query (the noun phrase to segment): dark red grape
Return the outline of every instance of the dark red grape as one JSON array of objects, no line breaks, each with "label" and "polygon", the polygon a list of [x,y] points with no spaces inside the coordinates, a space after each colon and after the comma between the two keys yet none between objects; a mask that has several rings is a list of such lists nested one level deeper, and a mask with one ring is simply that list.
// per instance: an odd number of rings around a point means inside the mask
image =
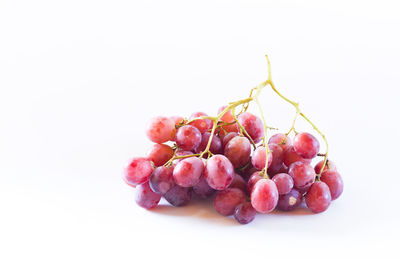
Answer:
[{"label": "dark red grape", "polygon": [[164,165],[167,162],[172,158],[174,154],[174,150],[169,146],[164,144],[155,144],[150,150],[147,156],[147,158],[151,160],[154,164],[156,167]]},{"label": "dark red grape", "polygon": [[255,143],[258,143],[264,136],[264,127],[262,122],[260,118],[248,112],[244,112],[238,116],[238,120],[241,125],[243,126],[247,133],[248,133]]},{"label": "dark red grape", "polygon": [[321,176],[320,180],[328,185],[331,195],[331,199],[334,200],[336,199],[342,194],[344,185],[341,176],[337,171],[333,170],[324,170]]},{"label": "dark red grape", "polygon": [[208,159],[206,167],[205,172],[206,179],[209,186],[217,190],[223,190],[227,188],[231,183],[233,179],[234,175],[234,170],[233,166],[229,160],[229,159],[222,155],[215,155]]},{"label": "dark red grape", "polygon": [[278,191],[276,185],[272,180],[268,179],[262,179],[257,181],[254,186],[251,193],[251,203],[253,207],[257,212],[264,213],[268,213],[272,211],[276,206],[278,202],[279,196]]},{"label": "dark red grape", "polygon": [[[323,171],[330,170],[337,171],[336,165],[330,160],[327,160],[326,164]],[[316,174],[320,174],[321,173],[321,169],[323,165],[324,161],[325,160],[323,160],[319,162],[315,165],[314,169],[316,173]]]},{"label": "dark red grape", "polygon": [[[256,148],[256,149],[253,153],[252,157],[251,158],[252,165],[259,170],[260,170],[264,169],[266,161],[266,149],[264,146],[260,146]],[[270,152],[268,158],[268,167],[270,167],[273,160],[273,156],[272,152]]]},{"label": "dark red grape", "polygon": [[269,139],[268,144],[275,144],[280,145],[283,150],[284,151],[285,151],[290,147],[292,146],[292,141],[290,137],[288,135],[286,138],[286,135],[282,133],[277,133],[279,134],[275,134]]},{"label": "dark red grape", "polygon": [[281,195],[289,193],[292,189],[294,185],[294,183],[293,179],[290,175],[283,173],[278,173],[280,174],[276,174],[272,179],[275,183],[277,187],[279,195]]},{"label": "dark red grape", "polygon": [[151,118],[146,127],[146,134],[149,139],[153,142],[158,143],[160,144],[170,140],[173,140],[176,132],[175,123],[171,119],[166,117],[159,116],[157,117]]},{"label": "dark red grape", "polygon": [[222,146],[225,147],[228,142],[232,139],[237,136],[239,136],[239,134],[235,132],[230,132],[228,133],[223,137],[222,142]]},{"label": "dark red grape", "polygon": [[303,194],[297,190],[296,189],[292,189],[289,193],[282,195],[279,196],[279,200],[277,206],[278,209],[284,211],[291,211],[298,207],[302,202],[303,198]]},{"label": "dark red grape", "polygon": [[204,169],[204,165],[202,160],[200,158],[196,157],[191,157],[183,159],[182,159],[176,166],[173,171],[173,177],[176,183],[181,186],[184,187],[191,187],[195,185],[199,182],[200,178],[203,173]]},{"label": "dark red grape", "polygon": [[[208,119],[198,119],[193,121],[188,125],[191,125],[197,128],[201,133],[205,133],[208,130],[212,128],[213,124],[212,120]],[[200,117],[204,116],[208,116],[208,115],[202,112],[196,112],[191,115],[189,119],[190,120]]]},{"label": "dark red grape", "polygon": [[294,139],[293,144],[294,151],[302,157],[306,159],[310,159],[314,158],[318,154],[320,146],[319,141],[312,135],[308,133],[304,132],[296,135]]},{"label": "dark red grape", "polygon": [[288,174],[293,178],[294,182],[294,186],[299,189],[306,189],[312,185],[315,179],[316,175],[314,170],[310,165],[300,162],[295,162],[289,167],[289,171]]},{"label": "dark red grape", "polygon": [[237,221],[241,224],[247,224],[254,220],[255,217],[257,213],[255,209],[252,207],[251,203],[246,201],[238,205],[235,209],[234,216]]},{"label": "dark red grape", "polygon": [[246,193],[248,192],[247,185],[247,183],[239,174],[235,173],[234,178],[232,182],[229,186],[229,188],[236,188],[240,189]]},{"label": "dark red grape", "polygon": [[154,171],[150,177],[149,183],[151,188],[155,193],[164,194],[171,188],[175,185],[175,183],[173,177],[173,172],[174,168],[172,167],[167,167],[161,166],[163,167],[157,167]]},{"label": "dark red grape", "polygon": [[128,184],[134,186],[141,184],[147,181],[152,173],[154,169],[154,168],[150,160],[146,158],[141,157],[137,157],[132,159],[129,165],[125,168],[123,176],[124,181]]},{"label": "dark red grape", "polygon": [[325,182],[317,181],[311,186],[306,195],[305,198],[307,206],[311,211],[315,213],[319,213],[325,211],[329,206],[331,202],[331,194],[328,186]]},{"label": "dark red grape", "polygon": [[224,154],[231,162],[234,167],[235,168],[239,168],[247,164],[250,160],[251,149],[251,145],[248,139],[244,137],[238,136],[230,140],[226,145],[224,149]]},{"label": "dark red grape", "polygon": [[135,200],[138,205],[146,209],[150,209],[156,207],[160,200],[162,196],[159,194],[153,192],[150,187],[148,181],[137,186],[135,190]]},{"label": "dark red grape", "polygon": [[197,128],[190,125],[186,125],[179,128],[176,134],[175,140],[178,147],[184,150],[190,151],[195,149],[196,148],[200,145],[202,136],[200,132]]},{"label": "dark red grape", "polygon": [[209,186],[204,176],[204,174],[200,179],[200,181],[194,186],[193,187],[193,192],[197,195],[202,198],[206,198],[212,196],[210,195],[214,194],[215,190]]},{"label": "dark red grape", "polygon": [[[213,135],[213,139],[212,137],[210,148],[209,151],[214,154],[221,154],[222,152],[222,144],[220,139],[217,135]],[[206,148],[208,144],[211,134],[210,132],[206,132],[202,134],[202,139],[200,144],[195,150],[196,153],[200,153],[204,151]]]},{"label": "dark red grape", "polygon": [[246,195],[242,190],[235,188],[227,188],[226,190],[218,191],[215,197],[214,198],[214,206],[217,212],[221,214],[221,215],[228,216],[233,215],[234,212],[237,205],[238,205],[246,200]]},{"label": "dark red grape", "polygon": [[285,164],[285,165],[289,167],[292,163],[296,162],[300,162],[299,161],[304,163],[309,164],[311,163],[311,159],[305,159],[295,152],[293,147],[289,147],[284,153],[283,156],[283,160]]},{"label": "dark red grape", "polygon": [[248,193],[252,194],[251,193],[253,188],[256,183],[257,182],[262,179],[264,179],[263,175],[262,175],[261,171],[257,171],[253,173],[248,180],[247,189],[248,187]]},{"label": "dark red grape", "polygon": [[175,186],[171,188],[168,192],[165,193],[163,197],[172,205],[176,207],[183,206],[187,205],[190,201],[192,197],[192,192],[190,188],[180,187],[182,186],[176,185]]}]

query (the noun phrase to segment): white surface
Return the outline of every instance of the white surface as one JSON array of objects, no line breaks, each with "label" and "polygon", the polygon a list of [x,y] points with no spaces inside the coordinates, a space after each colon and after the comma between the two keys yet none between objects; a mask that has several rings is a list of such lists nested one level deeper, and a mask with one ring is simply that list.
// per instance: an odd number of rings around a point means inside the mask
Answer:
[{"label": "white surface", "polygon": [[[214,258],[274,258],[338,258],[344,256],[398,258],[399,230],[399,174],[398,170],[399,130],[398,112],[400,52],[398,5],[395,1],[289,1],[278,3],[271,1],[98,1],[0,1],[0,258]],[[344,194],[324,213],[312,216],[305,212],[259,215],[250,225],[240,226],[232,219],[219,216],[211,206],[196,202],[185,208],[161,207],[151,212],[139,208],[133,201],[132,190],[120,180],[121,171],[130,157],[145,155],[151,144],[145,137],[144,124],[152,115],[188,115],[194,111],[204,111],[212,115],[226,102],[246,97],[250,88],[266,78],[265,53],[270,55],[275,83],[284,94],[300,102],[304,111],[326,134],[330,142],[332,159],[337,163],[345,183]],[[269,123],[286,131],[294,114],[291,108],[267,89],[261,97]],[[306,124],[300,123],[299,129],[311,130]]]}]

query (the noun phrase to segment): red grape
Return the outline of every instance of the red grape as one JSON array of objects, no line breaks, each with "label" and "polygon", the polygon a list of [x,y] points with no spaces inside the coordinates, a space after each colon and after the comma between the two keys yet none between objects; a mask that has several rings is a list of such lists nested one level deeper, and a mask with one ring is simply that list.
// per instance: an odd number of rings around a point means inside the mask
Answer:
[{"label": "red grape", "polygon": [[[201,133],[205,133],[208,130],[212,128],[213,124],[212,120],[208,119],[197,119],[188,124],[191,125],[197,128]],[[208,115],[202,112],[196,112],[191,115],[189,119],[190,120],[203,116],[207,116]]]},{"label": "red grape", "polygon": [[285,165],[289,167],[292,163],[296,162],[300,162],[299,161],[304,163],[309,164],[311,163],[311,159],[305,159],[295,152],[293,147],[289,147],[284,153],[283,156],[283,160],[285,164]]},{"label": "red grape", "polygon": [[238,133],[234,132],[230,132],[224,136],[222,140],[222,146],[225,147],[228,142],[232,139],[237,136],[239,136]]},{"label": "red grape", "polygon": [[154,169],[152,164],[150,160],[146,158],[141,157],[137,157],[132,159],[129,165],[125,168],[123,176],[124,181],[128,184],[134,186],[141,184],[147,181],[152,173]]},{"label": "red grape", "polygon": [[167,167],[161,166],[163,167],[157,167],[154,171],[150,177],[149,183],[151,188],[155,193],[164,194],[171,188],[175,185],[175,183],[173,177],[173,172],[174,168],[172,167]]},{"label": "red grape", "polygon": [[259,171],[257,171],[253,173],[250,177],[248,181],[247,187],[248,189],[248,193],[251,193],[254,186],[259,180],[264,179],[261,172]]},{"label": "red grape", "polygon": [[196,157],[190,157],[182,160],[177,164],[173,171],[173,177],[176,183],[181,186],[184,187],[191,187],[195,185],[199,182],[201,176],[204,170],[204,166],[203,162],[200,158]]},{"label": "red grape", "polygon": [[164,165],[167,162],[172,158],[174,154],[174,150],[169,146],[164,144],[154,144],[147,156],[147,158],[151,160],[154,164],[156,167]]},{"label": "red grape", "polygon": [[[233,116],[231,111],[229,109],[220,119],[220,121],[227,123],[231,123],[236,121],[235,120]],[[222,126],[222,128],[228,133],[233,132],[237,132],[239,131],[239,127],[236,123],[228,125]],[[228,106],[223,106],[219,108],[218,113],[219,114]]]},{"label": "red grape", "polygon": [[321,176],[320,180],[328,185],[331,195],[331,199],[334,200],[336,199],[342,194],[343,190],[343,181],[340,174],[336,171],[332,170],[324,170],[324,171]]},{"label": "red grape", "polygon": [[314,158],[318,154],[320,146],[320,145],[317,139],[312,135],[308,133],[304,132],[296,135],[294,139],[293,144],[294,151],[302,157],[306,159],[310,159]]},{"label": "red grape", "polygon": [[[270,170],[275,171],[279,170],[282,166],[283,160],[283,154],[284,154],[283,150],[281,146],[276,144],[268,144],[268,147],[272,155],[272,158],[269,166]],[[265,166],[265,161],[264,164]]]},{"label": "red grape", "polygon": [[275,183],[277,187],[279,195],[281,195],[289,193],[292,189],[294,185],[294,183],[293,179],[290,175],[283,173],[278,173],[280,174],[276,174],[272,179]]},{"label": "red grape", "polygon": [[251,203],[246,201],[238,205],[235,209],[234,216],[237,221],[241,224],[247,224],[254,220],[255,217],[257,212],[256,211],[252,206]]},{"label": "red grape", "polygon": [[[266,149],[264,146],[260,146],[256,148],[256,149],[253,153],[252,157],[251,158],[252,165],[259,170],[260,170],[264,169],[266,161]],[[268,166],[269,168],[273,160],[273,154],[271,153],[269,153],[268,160]]]},{"label": "red grape", "polygon": [[302,202],[303,198],[303,194],[297,190],[296,189],[292,189],[289,193],[282,195],[280,195],[279,200],[277,206],[278,209],[284,211],[291,211],[298,207]]},{"label": "red grape", "polygon": [[181,116],[171,116],[169,117],[173,122],[174,120],[175,125],[177,126],[181,124],[184,120],[185,119]]},{"label": "red grape", "polygon": [[221,214],[221,215],[228,216],[233,215],[234,212],[237,205],[238,205],[246,200],[246,196],[244,192],[242,190],[235,188],[227,188],[226,190],[218,191],[214,199],[214,206],[217,212]]},{"label": "red grape", "polygon": [[175,123],[171,119],[166,117],[159,116],[151,119],[148,123],[146,129],[146,134],[149,139],[153,142],[158,143],[160,144],[170,140],[173,140],[176,132]]},{"label": "red grape", "polygon": [[239,174],[235,173],[234,178],[232,182],[229,186],[229,188],[236,188],[240,189],[246,193],[248,192],[247,185],[247,183]]},{"label": "red grape", "polygon": [[268,213],[272,211],[276,206],[278,202],[279,196],[278,191],[276,185],[272,180],[268,179],[262,179],[257,181],[253,188],[251,195],[251,203],[253,207],[257,212],[264,213]]},{"label": "red grape", "polygon": [[331,202],[331,194],[328,186],[325,182],[317,181],[311,186],[306,195],[305,198],[307,206],[311,211],[315,213],[319,213],[325,211],[329,206]]},{"label": "red grape", "polygon": [[287,135],[282,133],[278,133],[271,136],[271,137],[268,142],[268,144],[276,144],[281,146],[284,152],[285,151],[292,145],[292,141],[290,137],[288,136],[286,137],[286,136]]},{"label": "red grape", "polygon": [[178,147],[184,150],[190,151],[195,149],[196,148],[200,145],[202,136],[200,132],[197,128],[190,125],[186,125],[179,128],[176,134],[175,140]]},{"label": "red grape", "polygon": [[[222,153],[222,144],[220,139],[217,135],[213,135],[213,139],[212,137],[210,148],[209,151],[214,154],[218,154]],[[205,150],[209,140],[211,133],[210,132],[206,132],[202,134],[202,139],[200,144],[195,150],[196,153],[200,153],[204,151]]]},{"label": "red grape", "polygon": [[299,189],[306,189],[311,186],[311,185],[314,181],[316,176],[314,169],[309,165],[301,162],[295,162],[289,167],[289,171],[288,174],[293,178],[294,182],[294,186]]},{"label": "red grape", "polygon": [[222,155],[215,155],[208,159],[205,172],[206,179],[208,184],[213,188],[217,190],[223,190],[227,188],[231,183],[233,179],[234,175],[234,169],[229,159]]},{"label": "red grape", "polygon": [[238,120],[241,125],[243,126],[247,133],[248,133],[255,143],[258,143],[264,136],[264,127],[262,122],[260,118],[248,112],[244,112],[238,116]]},{"label": "red grape", "polygon": [[[330,170],[337,171],[336,165],[330,160],[327,160],[326,164],[324,168],[323,172],[327,170]],[[316,164],[314,168],[314,169],[317,174],[319,174],[321,173],[321,169],[323,165],[324,161],[325,160],[322,160]]]},{"label": "red grape", "polygon": [[159,202],[161,198],[161,195],[153,192],[150,187],[148,181],[137,186],[135,190],[135,200],[138,205],[146,209],[150,209],[156,207]]},{"label": "red grape", "polygon": [[239,168],[245,165],[249,162],[250,158],[251,150],[251,146],[250,142],[247,138],[238,136],[230,140],[226,145],[224,150],[224,154],[231,162],[234,167],[235,168]]},{"label": "red grape", "polygon": [[171,188],[168,192],[165,193],[163,197],[172,205],[176,207],[183,206],[187,205],[190,201],[192,197],[192,192],[190,188],[180,187],[182,186],[176,185],[175,186]]},{"label": "red grape", "polygon": [[[190,151],[182,150],[178,151],[177,151],[175,155],[178,156],[183,156],[192,155],[194,154]],[[174,159],[172,162],[172,164],[174,167],[183,159],[185,158],[182,158],[178,159]]]},{"label": "red grape", "polygon": [[194,186],[193,187],[193,192],[197,195],[202,198],[206,198],[212,196],[210,195],[214,194],[215,190],[209,186],[206,180],[204,174],[200,179],[200,181]]}]

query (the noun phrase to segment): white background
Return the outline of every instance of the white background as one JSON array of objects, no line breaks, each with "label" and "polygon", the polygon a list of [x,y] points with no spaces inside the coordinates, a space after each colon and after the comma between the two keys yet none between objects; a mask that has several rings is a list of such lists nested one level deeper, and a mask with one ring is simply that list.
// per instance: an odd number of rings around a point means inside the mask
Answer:
[{"label": "white background", "polygon": [[[311,1],[160,1],[99,1],[81,0],[59,1],[21,1],[1,0],[0,8],[0,258],[256,258],[339,258],[343,256],[398,258],[399,230],[399,135],[400,31],[399,4],[394,1]],[[285,95],[300,102],[303,110],[327,136],[330,142],[331,159],[336,162],[345,181],[344,193],[325,213],[313,215],[301,209],[296,212],[259,215],[250,225],[240,226],[233,219],[219,216],[210,204],[197,201],[184,208],[173,208],[163,205],[153,211],[142,210],[133,201],[133,190],[121,181],[121,171],[131,157],[145,155],[151,144],[145,137],[144,127],[147,120],[154,115],[189,115],[195,111],[203,111],[215,116],[218,107],[230,101],[245,98],[250,88],[266,79],[266,62],[264,56],[267,52],[271,58],[274,83]],[[270,89],[265,89],[261,97],[268,123],[287,131],[294,114],[293,108],[274,95]],[[312,131],[306,123],[299,123],[298,129]]]}]

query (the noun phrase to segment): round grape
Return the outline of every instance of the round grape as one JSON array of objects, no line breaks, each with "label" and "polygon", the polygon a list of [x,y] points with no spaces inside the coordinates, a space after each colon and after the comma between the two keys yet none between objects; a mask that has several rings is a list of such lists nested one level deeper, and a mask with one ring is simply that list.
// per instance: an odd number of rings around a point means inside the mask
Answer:
[{"label": "round grape", "polygon": [[247,187],[248,189],[248,193],[251,193],[255,184],[259,181],[259,180],[264,179],[261,172],[259,171],[257,171],[253,173],[250,177],[248,181]]},{"label": "round grape", "polygon": [[294,151],[302,157],[306,159],[310,159],[314,158],[318,154],[320,146],[320,145],[317,139],[312,135],[308,133],[304,132],[296,135],[294,139],[293,144]]},{"label": "round grape", "polygon": [[[327,160],[326,164],[323,171],[330,170],[337,171],[336,165],[331,160]],[[321,169],[323,165],[324,161],[325,160],[322,160],[316,164],[314,168],[314,169],[317,174],[319,174],[321,173]]]},{"label": "round grape", "polygon": [[191,187],[195,185],[199,182],[201,176],[204,170],[204,166],[203,162],[200,158],[196,157],[190,157],[182,160],[177,164],[173,171],[173,177],[176,183],[181,186],[184,187]]},{"label": "round grape", "polygon": [[239,136],[238,133],[234,132],[230,132],[224,136],[222,140],[222,146],[225,147],[228,142],[232,139],[237,136]]},{"label": "round grape", "polygon": [[272,179],[275,183],[277,187],[279,195],[281,195],[289,193],[292,189],[294,185],[294,183],[293,179],[290,175],[283,173],[278,173],[280,174],[276,174]]},{"label": "round grape", "polygon": [[[283,150],[281,146],[276,144],[268,144],[268,147],[272,155],[272,158],[269,166],[268,167],[271,171],[275,171],[279,170],[282,166],[283,160],[283,154],[284,154]],[[264,161],[264,166],[265,164],[265,159]]]},{"label": "round grape", "polygon": [[247,185],[247,183],[239,174],[235,173],[232,183],[229,186],[229,188],[236,188],[240,189],[246,193],[248,192]]},{"label": "round grape", "polygon": [[193,150],[199,146],[201,142],[202,137],[200,132],[197,128],[190,125],[186,125],[179,128],[176,134],[176,138],[175,138],[177,146],[182,149],[185,150],[189,151]]},{"label": "round grape", "polygon": [[175,123],[175,126],[179,126],[183,121],[184,123],[184,118],[181,116],[172,116],[168,117]]},{"label": "round grape", "polygon": [[[180,151],[177,151],[175,155],[178,156],[183,156],[192,155],[194,154],[190,151],[182,150],[178,150]],[[182,159],[185,159],[183,158],[178,158],[180,159],[175,159],[172,161],[172,165],[175,167]]]},{"label": "round grape", "polygon": [[249,162],[250,158],[251,150],[251,146],[250,142],[247,138],[238,136],[230,140],[226,145],[224,150],[224,154],[231,162],[234,167],[235,168],[239,168],[245,165]]},{"label": "round grape", "polygon": [[294,186],[299,189],[306,189],[312,185],[315,179],[316,175],[314,170],[310,165],[300,162],[294,162],[289,168],[289,170],[288,174],[293,178],[294,182]]},{"label": "round grape", "polygon": [[315,213],[319,213],[325,211],[329,206],[331,202],[331,196],[329,188],[327,184],[323,182],[319,181],[312,184],[305,197],[306,202],[307,206],[311,211]]},{"label": "round grape", "polygon": [[251,203],[253,207],[257,212],[264,213],[268,213],[272,211],[276,206],[278,202],[279,196],[278,191],[276,185],[272,180],[268,179],[262,179],[256,182],[251,193]]},{"label": "round grape", "polygon": [[193,192],[198,196],[202,198],[206,198],[211,196],[211,195],[215,193],[215,190],[209,186],[204,176],[204,174],[200,179],[200,181],[194,186],[193,187]]},{"label": "round grape", "polygon": [[[211,141],[211,145],[210,146],[209,151],[214,154],[221,154],[222,152],[222,145],[221,141],[219,137],[215,135],[213,135],[213,137]],[[200,153],[204,151],[206,148],[208,144],[209,139],[212,133],[206,132],[202,134],[202,139],[200,144],[195,150],[196,153]]]},{"label": "round grape", "polygon": [[221,215],[228,216],[233,215],[233,214],[235,210],[236,206],[245,201],[246,201],[246,195],[242,190],[235,188],[227,188],[226,190],[218,191],[214,199],[214,206],[217,212],[221,214]]},{"label": "round grape", "polygon": [[[232,124],[223,126],[222,127],[226,133],[234,132],[238,132],[239,131],[239,127],[237,124],[232,122],[235,122],[235,120],[232,114],[231,110],[228,110],[220,119],[220,121],[227,123],[232,123],[234,124]],[[219,108],[218,113],[219,114],[228,106],[223,106]]]},{"label": "round grape", "polygon": [[164,144],[154,144],[152,148],[150,150],[147,156],[147,158],[151,160],[154,164],[156,167],[164,165],[167,162],[172,158],[174,154],[174,150],[169,146]]},{"label": "round grape", "polygon": [[[197,119],[188,124],[191,125],[197,128],[201,133],[205,133],[208,130],[212,128],[213,124],[213,122],[209,119]],[[189,119],[190,120],[200,117],[204,116],[208,116],[208,115],[202,112],[196,112],[191,115]]]},{"label": "round grape", "polygon": [[135,190],[135,196],[134,198],[137,204],[142,207],[146,209],[150,209],[156,207],[160,200],[162,196],[159,194],[153,192],[150,187],[148,181],[137,186]]},{"label": "round grape", "polygon": [[304,162],[302,163],[310,164],[311,163],[311,159],[305,159],[295,152],[293,147],[289,147],[284,153],[283,156],[283,160],[285,165],[289,167],[292,163],[297,162]]},{"label": "round grape", "polygon": [[254,220],[255,217],[257,212],[256,211],[252,206],[251,203],[246,201],[238,205],[235,209],[234,216],[237,221],[241,224],[247,224]]},{"label": "round grape", "polygon": [[284,151],[285,151],[290,147],[292,146],[292,141],[290,137],[288,135],[286,138],[286,134],[281,133],[277,133],[272,136],[271,137],[268,142],[268,144],[276,144],[280,146],[283,150]]},{"label": "round grape", "polygon": [[149,139],[153,142],[161,144],[170,140],[173,140],[176,132],[175,123],[171,119],[166,117],[158,116],[158,117],[151,118],[146,127],[146,134]]},{"label": "round grape", "polygon": [[343,181],[341,176],[337,171],[333,170],[324,170],[324,171],[321,176],[320,180],[328,185],[331,195],[331,199],[334,200],[336,199],[342,194],[344,186]]},{"label": "round grape", "polygon": [[206,180],[209,186],[217,190],[223,190],[227,188],[231,183],[233,179],[234,175],[234,170],[233,166],[229,160],[229,159],[222,155],[215,155],[208,159],[205,171]]},{"label": "round grape", "polygon": [[278,209],[284,211],[291,211],[298,207],[302,202],[303,198],[303,194],[297,190],[296,189],[292,189],[289,193],[282,195],[280,195],[279,200],[277,206]]},{"label": "round grape", "polygon": [[175,183],[173,177],[173,172],[174,168],[172,167],[167,167],[161,166],[163,167],[157,167],[154,171],[150,177],[149,183],[152,190],[156,193],[160,194],[164,194],[171,188],[175,185]]},{"label": "round grape", "polygon": [[190,201],[192,197],[192,192],[190,188],[180,187],[182,186],[176,185],[175,186],[171,188],[168,192],[165,193],[163,197],[172,205],[176,207],[184,206],[188,204]]},{"label": "round grape", "polygon": [[248,112],[244,112],[238,116],[238,120],[241,125],[243,126],[247,133],[248,133],[255,143],[258,143],[264,136],[264,127],[262,122],[260,118]]},{"label": "round grape", "polygon": [[[252,157],[251,158],[252,165],[259,170],[260,170],[264,169],[266,161],[266,149],[264,146],[260,146],[256,148],[256,149],[253,153]],[[268,166],[269,168],[273,160],[273,155],[271,151],[268,156]]]},{"label": "round grape", "polygon": [[152,173],[154,169],[152,164],[150,160],[146,158],[141,157],[137,157],[132,159],[129,165],[125,168],[123,176],[124,181],[128,184],[134,186],[141,184],[147,181]]}]

